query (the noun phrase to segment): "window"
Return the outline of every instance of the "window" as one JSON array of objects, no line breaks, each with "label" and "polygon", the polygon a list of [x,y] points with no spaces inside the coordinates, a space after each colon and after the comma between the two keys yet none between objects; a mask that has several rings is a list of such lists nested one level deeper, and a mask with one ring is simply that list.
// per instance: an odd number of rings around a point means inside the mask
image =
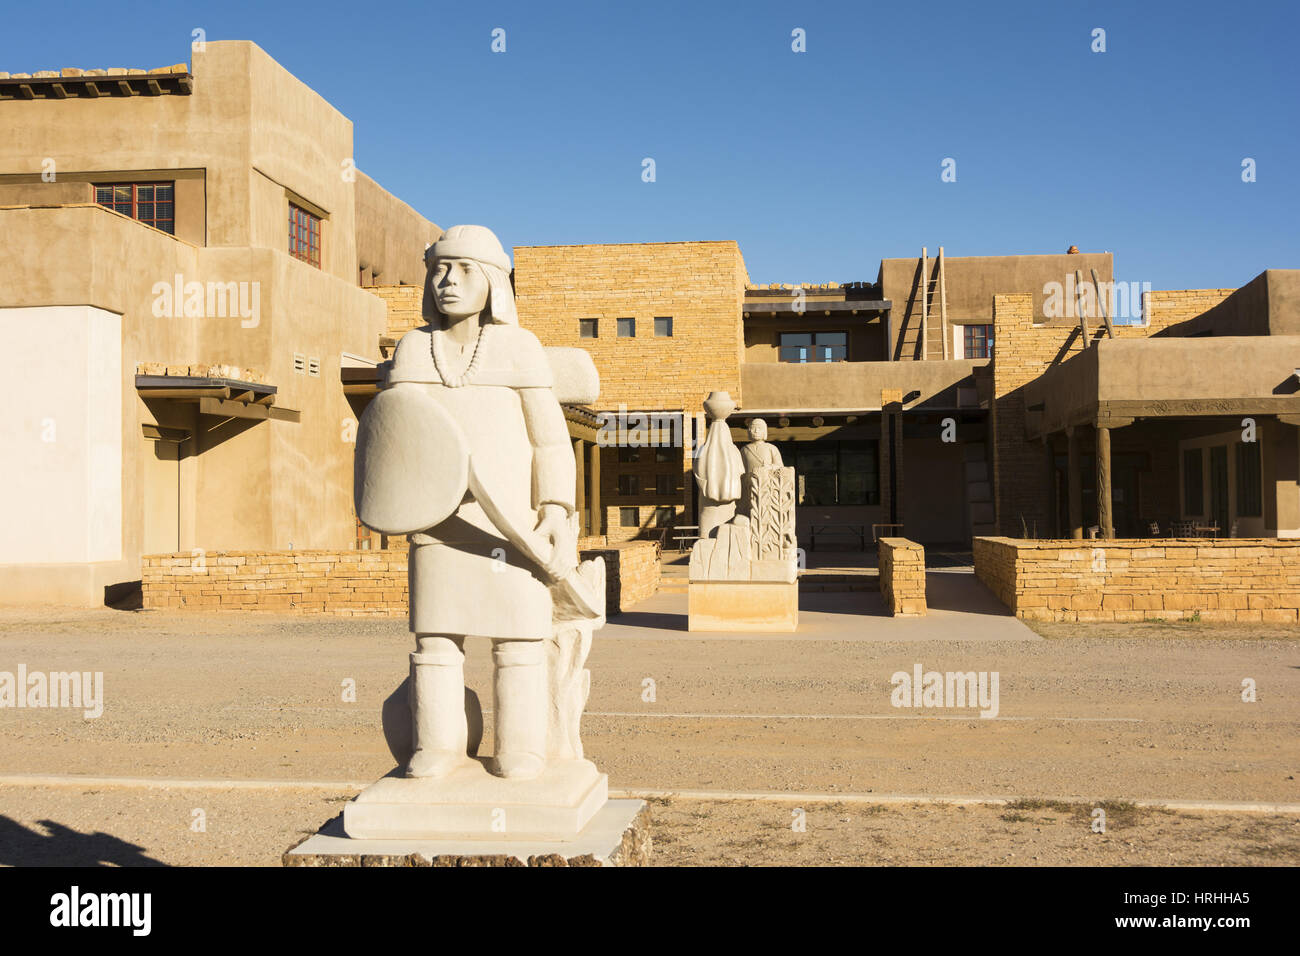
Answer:
[{"label": "window", "polygon": [[167,233],[174,234],[175,207],[174,202],[174,182],[154,183],[98,184],[94,186],[95,202]]},{"label": "window", "polygon": [[1183,458],[1184,514],[1199,516],[1204,514],[1203,491],[1202,449],[1198,448],[1184,449]]},{"label": "window", "polygon": [[662,447],[656,447],[654,459],[656,463],[668,463],[674,461],[674,454],[672,448]]},{"label": "window", "polygon": [[617,337],[635,337],[635,318],[625,317],[621,317],[616,319],[617,327]]},{"label": "window", "polygon": [[593,339],[598,337],[598,320],[593,318],[579,320],[580,330],[580,338],[589,339]]},{"label": "window", "polygon": [[1257,442],[1238,442],[1236,450],[1236,514],[1241,517],[1262,517],[1262,505],[1260,447]]},{"label": "window", "polygon": [[993,326],[989,325],[962,325],[962,343],[963,347],[962,356],[967,359],[990,358],[992,354],[994,341]]},{"label": "window", "polygon": [[778,443],[785,464],[795,468],[797,505],[876,505],[880,504],[879,481],[878,442],[818,440],[814,442]]},{"label": "window", "polygon": [[655,518],[657,527],[668,527],[673,523],[675,516],[675,509],[671,506],[660,506],[655,508]]},{"label": "window", "polygon": [[847,357],[847,332],[813,332],[811,333],[781,333],[779,337],[779,361],[792,363],[831,362],[845,361]]},{"label": "window", "polygon": [[674,476],[669,474],[657,474],[655,477],[656,495],[661,496],[671,496],[676,493]]},{"label": "window", "polygon": [[321,261],[320,255],[321,247],[321,219],[295,204],[289,203],[289,254],[293,257],[319,268]]},{"label": "window", "polygon": [[656,316],[654,319],[654,335],[658,337],[671,337],[673,334],[673,317]]},{"label": "window", "polygon": [[634,496],[639,494],[639,481],[637,476],[633,475],[619,475],[617,479],[618,494],[625,496]]},{"label": "window", "polygon": [[620,526],[626,528],[635,528],[639,527],[639,511],[637,507],[619,507],[620,522]]},{"label": "window", "polygon": [[618,451],[617,460],[621,463],[630,463],[639,461],[640,449],[636,447],[619,446]]}]

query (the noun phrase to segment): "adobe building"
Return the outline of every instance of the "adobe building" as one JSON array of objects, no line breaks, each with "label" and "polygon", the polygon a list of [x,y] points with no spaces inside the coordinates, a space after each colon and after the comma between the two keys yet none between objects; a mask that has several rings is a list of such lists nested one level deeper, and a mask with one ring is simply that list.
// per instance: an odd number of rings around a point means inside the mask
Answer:
[{"label": "adobe building", "polygon": [[[1300,344],[1300,270],[1269,270],[1239,290],[1150,291],[1111,301],[1113,259],[1106,253],[884,259],[874,280],[817,286],[752,284],[736,241],[515,247],[514,278],[521,322],[549,346],[578,346],[590,351],[603,383],[596,406],[564,406],[576,460],[581,531],[597,546],[648,538],[669,542],[698,521],[690,449],[703,436],[702,398],[726,389],[739,405],[729,424],[742,442],[747,419],[760,416],[797,477],[798,537],[803,548],[867,550],[883,534],[968,549],[974,536],[1081,537],[1204,532],[1239,536],[1300,537],[1300,392],[1290,346]],[[0,443],[12,463],[0,480],[11,513],[0,551],[0,602],[98,604],[139,580],[142,554],[396,547],[403,543],[359,529],[351,499],[355,419],[378,388],[397,338],[426,320],[424,250],[441,230],[354,168],[352,123],[252,43],[222,42],[194,51],[192,67],[0,75],[0,114],[18,134],[0,144],[0,351],[7,404]]]},{"label": "adobe building", "polygon": [[362,285],[423,284],[422,252],[440,229],[353,167],[353,123],[251,42],[211,42],[186,65],[154,70],[75,70],[0,77],[0,117],[13,134],[0,141],[0,343],[6,410],[0,429],[0,445],[12,466],[0,473],[0,495],[7,503],[6,533],[0,543],[0,601],[102,604],[116,586],[139,580],[141,554],[234,548],[352,548],[357,534],[351,506],[353,412],[339,383],[341,366],[371,363],[387,321],[385,303]]},{"label": "adobe building", "polygon": [[1240,290],[1150,291],[1115,282],[1109,253],[884,259],[874,283],[754,286],[734,241],[515,248],[515,278],[521,321],[549,345],[581,346],[591,353],[603,380],[598,412],[619,425],[616,447],[587,449],[586,528],[614,540],[667,536],[662,529],[693,524],[698,511],[689,448],[704,433],[699,404],[710,390],[728,390],[740,407],[730,420],[736,440],[744,441],[747,419],[761,417],[797,475],[798,537],[805,548],[870,548],[878,535],[897,533],[925,544],[967,548],[973,537],[1131,537],[1170,533],[1287,537],[1300,534],[1297,363],[1289,347],[1300,327],[1300,270],[1269,270]]}]

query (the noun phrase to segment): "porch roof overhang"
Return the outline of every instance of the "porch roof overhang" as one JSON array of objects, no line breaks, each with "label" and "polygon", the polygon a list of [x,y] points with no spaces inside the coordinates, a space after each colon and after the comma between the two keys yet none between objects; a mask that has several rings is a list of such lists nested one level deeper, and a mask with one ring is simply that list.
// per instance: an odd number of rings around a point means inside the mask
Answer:
[{"label": "porch roof overhang", "polygon": [[135,381],[137,392],[145,400],[160,400],[197,405],[199,414],[216,417],[300,422],[300,411],[275,406],[277,386],[219,377],[136,375]]},{"label": "porch roof overhang", "polygon": [[839,300],[819,301],[811,297],[802,300],[798,309],[794,308],[797,300],[792,297],[777,299],[756,299],[746,298],[743,305],[744,316],[783,315],[793,314],[808,318],[827,315],[853,315],[864,314],[873,315],[891,309],[893,303],[889,300]]},{"label": "porch roof overhang", "polygon": [[1300,336],[1250,336],[1239,337],[1103,340],[1025,385],[1026,438],[1039,439],[1077,426],[1121,427],[1143,419],[1201,418],[1219,416],[1273,416],[1290,424],[1300,424],[1300,385],[1296,372]]}]

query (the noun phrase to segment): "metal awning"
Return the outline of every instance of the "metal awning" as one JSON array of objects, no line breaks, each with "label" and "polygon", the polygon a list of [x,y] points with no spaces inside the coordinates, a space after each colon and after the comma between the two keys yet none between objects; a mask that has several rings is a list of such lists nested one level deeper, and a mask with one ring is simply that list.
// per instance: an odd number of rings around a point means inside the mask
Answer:
[{"label": "metal awning", "polygon": [[227,418],[300,422],[300,411],[275,406],[276,386],[218,377],[137,375],[135,380],[137,392],[142,398],[197,404],[199,414]]}]

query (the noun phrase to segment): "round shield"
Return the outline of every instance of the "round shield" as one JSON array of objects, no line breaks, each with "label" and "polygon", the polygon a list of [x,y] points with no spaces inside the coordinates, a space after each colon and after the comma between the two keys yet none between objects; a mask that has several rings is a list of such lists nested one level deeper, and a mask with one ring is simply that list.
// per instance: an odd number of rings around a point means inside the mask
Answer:
[{"label": "round shield", "polygon": [[467,440],[461,428],[440,403],[418,386],[399,386],[382,391],[369,405],[361,417],[358,428],[354,466],[354,498],[357,515],[365,526],[386,534],[407,534],[431,528],[449,517],[463,501],[468,485],[469,453]]}]

